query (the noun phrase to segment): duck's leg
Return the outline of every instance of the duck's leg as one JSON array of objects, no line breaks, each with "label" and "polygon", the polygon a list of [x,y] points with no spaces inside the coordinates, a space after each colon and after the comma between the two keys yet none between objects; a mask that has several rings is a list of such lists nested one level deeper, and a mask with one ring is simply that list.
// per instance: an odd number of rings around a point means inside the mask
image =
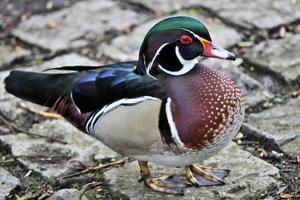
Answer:
[{"label": "duck's leg", "polygon": [[147,164],[147,161],[138,161],[140,169],[141,174],[141,178],[145,185],[149,187],[155,191],[171,194],[179,195],[183,195],[184,193],[184,188],[187,186],[184,184],[182,184],[174,182],[171,181],[166,178],[153,178],[151,175],[149,168]]},{"label": "duck's leg", "polygon": [[206,186],[219,185],[223,185],[224,183],[223,179],[229,174],[229,170],[225,169],[216,169],[203,166],[195,164],[187,166],[186,167],[186,176],[189,181],[194,185],[199,186]]}]

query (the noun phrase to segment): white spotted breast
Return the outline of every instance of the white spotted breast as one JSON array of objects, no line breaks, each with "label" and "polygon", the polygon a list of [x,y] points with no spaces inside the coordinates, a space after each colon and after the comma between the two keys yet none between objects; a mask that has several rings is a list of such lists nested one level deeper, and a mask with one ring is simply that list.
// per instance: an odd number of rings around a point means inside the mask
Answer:
[{"label": "white spotted breast", "polygon": [[[172,113],[179,137],[185,147],[196,150],[200,150],[214,143],[217,138],[220,138],[227,139],[219,134],[227,134],[232,138],[232,133],[229,134],[226,130],[233,126],[241,125],[244,113],[243,100],[239,89],[232,80],[222,73],[218,71],[201,65],[197,66],[191,71],[183,76],[173,77],[170,76],[166,81],[166,86],[172,99]],[[236,121],[235,115],[238,115],[239,122]]]}]

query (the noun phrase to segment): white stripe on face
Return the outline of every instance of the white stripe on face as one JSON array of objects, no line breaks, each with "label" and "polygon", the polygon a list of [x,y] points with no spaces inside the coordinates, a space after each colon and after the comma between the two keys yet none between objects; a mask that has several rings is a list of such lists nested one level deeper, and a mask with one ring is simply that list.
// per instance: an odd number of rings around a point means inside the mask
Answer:
[{"label": "white stripe on face", "polygon": [[170,43],[164,43],[164,44],[160,46],[158,50],[157,49],[156,53],[151,61],[148,65],[146,69],[146,73],[153,78],[156,79],[156,78],[151,75],[150,72],[150,71],[153,66],[153,64],[155,60],[161,51],[165,46],[169,44]]},{"label": "white stripe on face", "polygon": [[160,65],[157,66],[164,72],[171,75],[177,76],[185,74],[191,70],[198,62],[199,61],[195,58],[191,60],[185,60],[181,55],[179,51],[179,47],[177,45],[175,48],[175,52],[176,56],[182,65],[182,69],[181,69],[178,71],[171,71],[167,70]]},{"label": "white stripe on face", "polygon": [[193,36],[199,40],[201,37],[193,32],[193,31],[187,29],[181,28],[179,28],[179,30],[183,30],[188,32],[192,34]]}]

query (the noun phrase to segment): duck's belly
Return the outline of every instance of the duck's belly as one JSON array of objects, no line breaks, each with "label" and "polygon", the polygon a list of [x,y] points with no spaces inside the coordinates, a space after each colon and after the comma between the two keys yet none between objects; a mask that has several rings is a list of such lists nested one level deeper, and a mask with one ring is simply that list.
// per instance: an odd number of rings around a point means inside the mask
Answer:
[{"label": "duck's belly", "polygon": [[238,122],[243,120],[237,119],[241,116],[236,115],[236,119],[232,120],[234,125],[226,131],[226,133],[205,148],[199,151],[186,149],[182,152],[174,151],[162,138],[159,126],[159,119],[162,101],[159,99],[153,99],[149,100],[143,101],[130,105],[120,105],[108,111],[96,120],[94,122],[93,130],[90,132],[99,140],[110,148],[124,156],[131,157],[138,160],[150,161],[169,166],[183,166],[199,162],[216,153],[226,145],[237,131],[240,126]]},{"label": "duck's belly", "polygon": [[103,143],[115,151],[125,156],[134,157],[134,155],[145,155],[160,154],[167,150],[167,146],[163,144],[159,129],[159,114],[162,100],[154,98],[156,99],[145,100],[129,105],[130,104],[116,106],[102,115],[94,124],[92,134]]},{"label": "duck's belly", "polygon": [[108,112],[98,119],[93,128],[93,133],[95,137],[110,148],[124,156],[130,157],[134,159],[155,162],[163,165],[174,166],[180,166],[186,163],[195,162],[195,154],[191,155],[193,159],[188,154],[174,153],[168,145],[163,141],[159,128],[159,118],[162,102],[159,98],[154,100],[148,100],[132,105],[121,105]]}]

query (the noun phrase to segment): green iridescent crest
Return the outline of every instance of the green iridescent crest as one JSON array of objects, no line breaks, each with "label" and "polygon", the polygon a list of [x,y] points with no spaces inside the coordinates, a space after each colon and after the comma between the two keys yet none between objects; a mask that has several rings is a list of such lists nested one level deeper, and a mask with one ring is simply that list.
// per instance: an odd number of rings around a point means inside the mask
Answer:
[{"label": "green iridescent crest", "polygon": [[145,37],[144,41],[147,41],[153,34],[164,31],[168,30],[181,29],[186,29],[191,31],[203,38],[211,42],[211,38],[207,29],[204,24],[197,20],[189,17],[183,16],[179,16],[177,17],[168,18],[166,19],[161,21],[151,28],[150,30]]}]

